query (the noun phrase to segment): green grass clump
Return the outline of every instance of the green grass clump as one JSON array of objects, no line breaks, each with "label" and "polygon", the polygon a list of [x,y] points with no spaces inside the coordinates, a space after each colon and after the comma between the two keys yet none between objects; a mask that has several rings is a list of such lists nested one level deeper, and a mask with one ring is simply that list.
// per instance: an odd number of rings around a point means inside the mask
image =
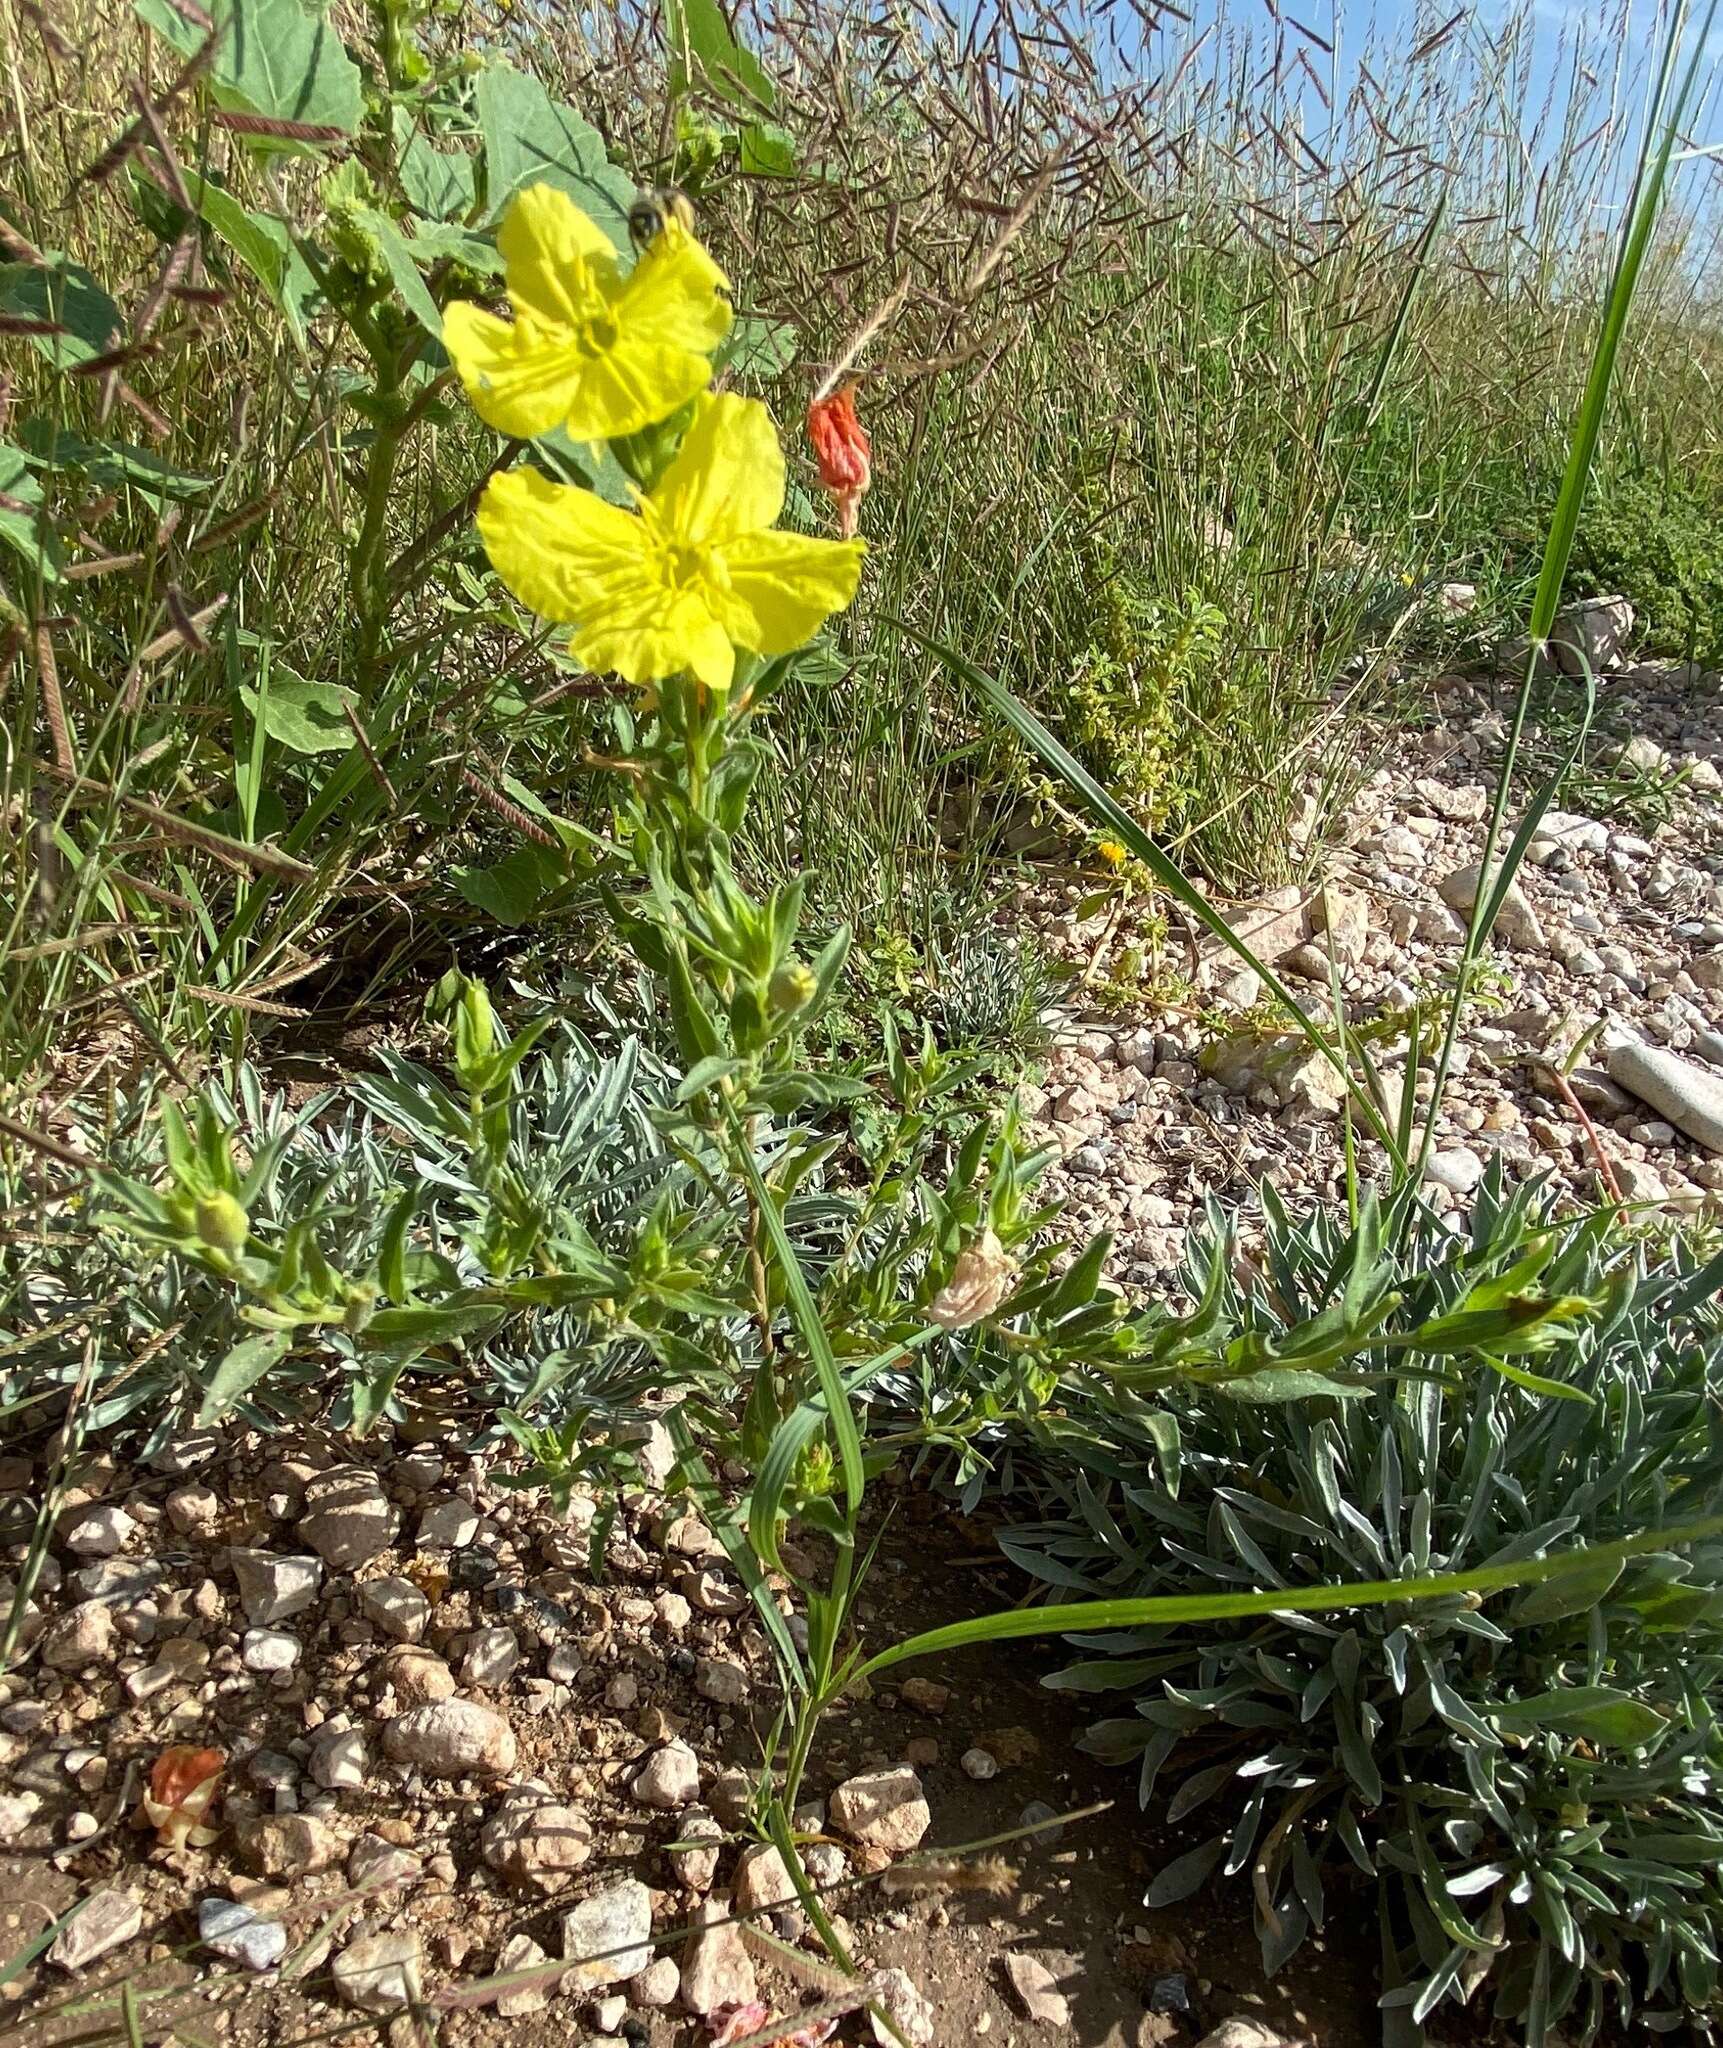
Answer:
[{"label": "green grass clump", "polygon": [[1707,668],[1723,665],[1723,493],[1672,475],[1643,471],[1613,479],[1597,489],[1577,535],[1570,587],[1577,596],[1616,591],[1628,597],[1636,610],[1636,638],[1647,653],[1696,661]]}]

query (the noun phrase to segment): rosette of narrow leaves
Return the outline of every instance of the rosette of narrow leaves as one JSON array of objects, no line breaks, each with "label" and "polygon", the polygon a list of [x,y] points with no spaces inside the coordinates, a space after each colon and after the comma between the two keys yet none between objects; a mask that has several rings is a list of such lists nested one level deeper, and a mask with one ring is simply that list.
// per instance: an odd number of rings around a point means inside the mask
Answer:
[{"label": "rosette of narrow leaves", "polygon": [[[1723,1921],[1721,1751],[1709,1701],[1723,1682],[1723,1550],[1714,1544],[1643,1556],[1519,1592],[1099,1638],[1051,1683],[1073,1692],[1130,1694],[1130,1711],[1094,1724],[1085,1746],[1136,1771],[1142,1800],[1170,1791],[1169,1818],[1207,1826],[1149,1887],[1148,1904],[1167,1905],[1218,1874],[1252,1886],[1266,1965],[1275,1970],[1370,1881],[1383,1931],[1389,2032],[1412,2036],[1443,2003],[1475,2000],[1538,2044],[1555,2025],[1587,2039],[1611,2016],[1676,2024],[1714,2012]],[[1177,1493],[1164,1484],[1164,1437],[1122,1406],[1085,1412],[1090,1435],[1065,1447],[1086,1469],[1045,1483],[1059,1513],[1005,1539],[1011,1554],[1064,1598],[1270,1589],[1456,1571],[1639,1534],[1712,1509],[1723,1499],[1723,1352],[1709,1307],[1723,1273],[1679,1256],[1652,1272],[1641,1249],[1611,1250],[1605,1220],[1550,1231],[1528,1190],[1505,1202],[1493,1179],[1480,1196],[1471,1243],[1454,1243],[1431,1220],[1395,1256],[1394,1302],[1328,1392],[1289,1403],[1209,1395],[1180,1401]],[[1298,1352],[1297,1335],[1341,1306],[1372,1246],[1320,1216],[1294,1228],[1269,1197],[1270,1229],[1260,1264],[1198,1262],[1211,1351],[1253,1338]],[[1593,1304],[1562,1318],[1533,1375],[1503,1376],[1455,1333],[1496,1344],[1517,1311],[1493,1283],[1519,1270],[1539,1239],[1555,1298]],[[1432,1328],[1445,1338],[1435,1354],[1403,1341]]]}]

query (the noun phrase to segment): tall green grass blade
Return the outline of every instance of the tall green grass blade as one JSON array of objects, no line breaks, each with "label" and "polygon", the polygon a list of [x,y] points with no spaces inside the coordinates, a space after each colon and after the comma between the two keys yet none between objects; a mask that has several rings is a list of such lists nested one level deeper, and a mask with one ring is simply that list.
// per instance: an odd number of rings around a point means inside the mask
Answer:
[{"label": "tall green grass blade", "polygon": [[1674,103],[1668,94],[1689,20],[1683,7],[1671,21],[1661,57],[1645,134],[1635,167],[1626,222],[1569,445],[1562,483],[1553,509],[1529,624],[1530,646],[1485,833],[1481,877],[1458,966],[1415,1169],[1420,1176],[1430,1156],[1475,966],[1494,919],[1522,860],[1539,812],[1524,821],[1498,871],[1496,859],[1512,794],[1512,783],[1540,665],[1546,657],[1601,435],[1622,342],[1662,206],[1671,163],[1713,29],[1719,0],[1709,1]]},{"label": "tall green grass blade", "polygon": [[903,1662],[993,1642],[1060,1634],[1219,1621],[1284,1612],[1333,1612],[1355,1607],[1489,1594],[1516,1585],[1539,1583],[1578,1569],[1592,1571],[1642,1553],[1671,1549],[1723,1535],[1722,1515],[1609,1543],[1457,1573],[1248,1593],[1177,1595],[1084,1602],[1007,1611],[927,1631],[901,1641],[860,1664],[849,1677],[871,1679]]}]

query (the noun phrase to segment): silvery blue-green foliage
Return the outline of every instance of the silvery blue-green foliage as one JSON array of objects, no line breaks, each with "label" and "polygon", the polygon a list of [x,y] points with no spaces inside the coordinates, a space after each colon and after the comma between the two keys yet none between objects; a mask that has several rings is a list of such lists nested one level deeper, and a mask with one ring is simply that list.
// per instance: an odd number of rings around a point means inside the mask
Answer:
[{"label": "silvery blue-green foliage", "polygon": [[[525,1056],[504,1099],[500,1153],[472,1145],[471,1107],[428,1070],[385,1050],[381,1071],[294,1105],[251,1064],[240,1067],[233,1088],[206,1082],[199,1112],[244,1162],[244,1208],[255,1243],[276,1250],[299,1233],[306,1258],[341,1275],[376,1275],[395,1249],[416,1301],[481,1296],[496,1278],[494,1209],[538,1220],[547,1240],[625,1266],[641,1243],[669,1233],[675,1191],[684,1174],[652,1122],[675,1088],[668,1071],[631,1039],[606,1056],[566,1023]],[[262,1337],[247,1297],[199,1257],[164,1225],[155,1260],[140,1262],[135,1238],[92,1226],[92,1203],[62,1218],[42,1243],[5,1252],[0,1405],[55,1399],[84,1371],[84,1347],[66,1342],[65,1329],[93,1330],[91,1430],[131,1424],[152,1448],[211,1411],[212,1377],[238,1351],[264,1365],[221,1409],[265,1429],[327,1404],[332,1366],[340,1389],[330,1418],[339,1426],[368,1423],[396,1395],[393,1372],[377,1377],[363,1341],[378,1326],[375,1314],[316,1322],[314,1343],[244,1353]],[[629,1333],[590,1346],[580,1305],[548,1302],[523,1315],[495,1314],[431,1335],[415,1369],[470,1374],[508,1404],[556,1395],[620,1407],[654,1379],[653,1353]],[[147,1205],[161,1163],[160,1104],[143,1095],[120,1109],[105,1188]]]},{"label": "silvery blue-green foliage", "polygon": [[[1171,1904],[1218,1872],[1252,1886],[1266,1965],[1275,1970],[1370,1880],[1383,1933],[1386,2034],[1409,2040],[1444,2002],[1486,2004],[1535,2048],[1555,2029],[1587,2041],[1613,2014],[1670,2031],[1717,2015],[1723,1919],[1723,1752],[1712,1704],[1723,1685],[1723,1545],[1710,1542],[1514,1593],[1093,1638],[1051,1684],[1078,1694],[1130,1694],[1129,1712],[1094,1724],[1084,1746],[1137,1772],[1142,1800],[1167,1795],[1169,1819],[1209,1818],[1205,1839],[1159,1873],[1145,1903]],[[1006,1548],[1059,1597],[1193,1594],[1456,1571],[1655,1529],[1723,1506],[1723,1261],[1703,1267],[1678,1247],[1659,1264],[1613,1236],[1607,1216],[1552,1227],[1530,1188],[1505,1201],[1494,1176],[1480,1193],[1469,1241],[1418,1217],[1396,1262],[1397,1303],[1382,1336],[1440,1315],[1485,1273],[1511,1271],[1541,1233],[1556,1232],[1547,1281],[1603,1304],[1528,1371],[1486,1358],[1407,1359],[1386,1345],[1352,1363],[1381,1369],[1373,1388],[1286,1403],[1174,1396],[1180,1431],[1176,1493],[1164,1484],[1164,1432],[1097,1401],[1041,1480],[1046,1520],[1011,1532]],[[1195,1256],[1189,1285],[1214,1314],[1213,1342],[1249,1332],[1278,1345],[1331,1310],[1378,1247],[1322,1212],[1294,1226],[1269,1191],[1267,1245],[1241,1261],[1223,1229]]]},{"label": "silvery blue-green foliage", "polygon": [[1032,1057],[1046,1050],[1051,1034],[1048,1018],[1070,973],[1052,958],[1035,932],[1010,936],[989,925],[964,924],[951,947],[939,949],[924,1006],[943,1046],[973,1049],[994,1059]]}]

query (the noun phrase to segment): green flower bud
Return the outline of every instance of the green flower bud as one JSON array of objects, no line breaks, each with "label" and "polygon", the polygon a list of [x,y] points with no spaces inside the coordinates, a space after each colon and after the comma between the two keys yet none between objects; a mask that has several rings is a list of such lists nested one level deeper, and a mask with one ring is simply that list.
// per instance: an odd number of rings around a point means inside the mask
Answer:
[{"label": "green flower bud", "polygon": [[246,1211],[234,1196],[224,1190],[198,1198],[195,1210],[195,1226],[198,1237],[209,1248],[236,1256],[243,1251],[249,1236],[249,1221]]},{"label": "green flower bud", "polygon": [[771,1003],[777,1012],[786,1015],[805,1006],[816,995],[818,984],[813,971],[803,962],[792,959],[779,968],[772,979],[769,990]]}]

